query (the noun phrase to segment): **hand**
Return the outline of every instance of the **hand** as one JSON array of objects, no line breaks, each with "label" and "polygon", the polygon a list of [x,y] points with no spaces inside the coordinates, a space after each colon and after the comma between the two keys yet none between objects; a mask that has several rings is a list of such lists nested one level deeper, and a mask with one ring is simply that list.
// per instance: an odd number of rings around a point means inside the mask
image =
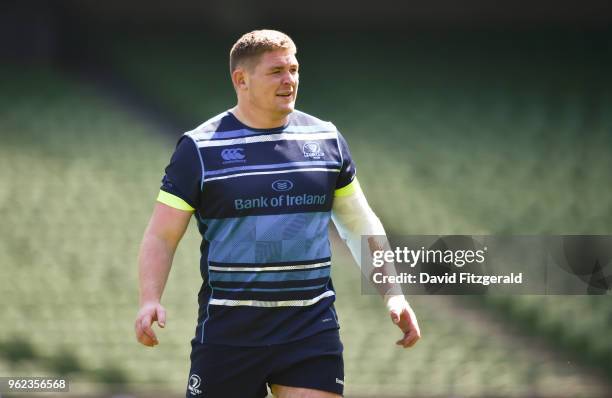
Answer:
[{"label": "hand", "polygon": [[401,329],[404,334],[403,338],[397,341],[396,344],[406,348],[412,347],[421,338],[421,333],[416,316],[409,304],[401,294],[397,296],[392,296],[386,300],[388,310],[392,321]]},{"label": "hand", "polygon": [[138,313],[135,323],[135,330],[137,341],[146,346],[152,347],[160,343],[151,327],[155,320],[161,328],[165,328],[166,312],[163,306],[158,302],[153,302],[151,303],[146,303],[142,305]]}]

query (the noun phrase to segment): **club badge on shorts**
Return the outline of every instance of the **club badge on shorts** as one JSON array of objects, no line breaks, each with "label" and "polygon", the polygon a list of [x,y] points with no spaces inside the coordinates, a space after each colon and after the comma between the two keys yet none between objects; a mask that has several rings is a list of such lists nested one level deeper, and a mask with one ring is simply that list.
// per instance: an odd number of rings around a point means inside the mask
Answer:
[{"label": "club badge on shorts", "polygon": [[188,390],[190,394],[194,396],[202,394],[202,390],[199,389],[200,386],[202,381],[200,377],[196,374],[192,374],[189,379],[188,386]]}]

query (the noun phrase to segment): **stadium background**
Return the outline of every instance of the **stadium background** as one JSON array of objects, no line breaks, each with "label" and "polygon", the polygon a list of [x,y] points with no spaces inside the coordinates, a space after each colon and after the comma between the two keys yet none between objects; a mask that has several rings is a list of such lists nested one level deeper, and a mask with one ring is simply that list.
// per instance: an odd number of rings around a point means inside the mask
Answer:
[{"label": "stadium background", "polygon": [[[358,6],[349,1],[299,3],[225,1],[168,3],[157,7],[148,2],[40,1],[5,1],[0,8],[0,221],[0,376],[68,375],[73,384],[70,396],[181,396],[187,378],[189,341],[195,326],[199,235],[193,224],[179,249],[163,300],[170,315],[159,346],[149,350],[135,343],[132,325],[137,309],[136,254],[165,167],[179,134],[235,103],[226,68],[228,49],[241,33],[261,26],[284,30],[295,38],[302,68],[298,108],[334,122],[348,138],[367,197],[389,231],[400,234],[612,234],[612,149],[611,14],[604,1],[506,3],[479,1],[394,2],[383,0]],[[345,349],[347,397],[612,397],[612,302],[609,296],[411,297],[424,337],[411,351],[395,348],[396,331],[387,318],[379,298],[360,295],[359,275],[345,249],[337,245],[333,271]]]}]

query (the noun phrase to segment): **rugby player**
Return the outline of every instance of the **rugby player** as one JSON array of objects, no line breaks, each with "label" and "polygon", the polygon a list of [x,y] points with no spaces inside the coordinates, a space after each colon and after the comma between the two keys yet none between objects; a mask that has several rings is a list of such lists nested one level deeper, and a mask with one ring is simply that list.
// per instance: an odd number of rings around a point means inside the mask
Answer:
[{"label": "rugby player", "polygon": [[[283,398],[325,398],[343,396],[344,372],[338,318],[334,307],[335,293],[330,277],[331,255],[327,227],[332,218],[359,265],[361,258],[361,235],[384,235],[384,229],[368,205],[355,176],[355,167],[345,140],[333,124],[294,109],[299,84],[299,70],[295,44],[286,34],[271,30],[260,30],[245,34],[235,43],[230,52],[231,79],[237,95],[237,105],[205,122],[180,138],[165,174],[152,217],[145,232],[139,255],[140,306],[135,325],[137,340],[148,347],[159,344],[151,325],[156,321],[160,327],[165,327],[166,313],[160,302],[175,250],[194,214],[202,237],[200,270],[203,281],[198,297],[199,315],[191,352],[191,366],[186,393],[187,397],[257,398],[266,396],[268,385],[275,396]],[[392,320],[404,334],[397,344],[410,348],[421,336],[414,312],[398,289],[386,286],[381,291]],[[372,239],[368,241],[371,250],[380,249],[385,243]]]}]

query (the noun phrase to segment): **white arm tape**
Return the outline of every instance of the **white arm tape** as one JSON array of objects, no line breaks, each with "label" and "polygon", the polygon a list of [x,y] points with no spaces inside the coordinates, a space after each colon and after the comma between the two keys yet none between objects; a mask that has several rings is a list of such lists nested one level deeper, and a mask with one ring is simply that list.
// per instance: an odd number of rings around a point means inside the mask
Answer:
[{"label": "white arm tape", "polygon": [[332,210],[332,219],[338,231],[341,238],[345,241],[351,252],[358,266],[362,269],[361,247],[362,235],[386,235],[381,222],[369,206],[356,178],[351,184],[355,184],[353,192],[347,196],[339,196],[334,198]]},{"label": "white arm tape", "polygon": [[[332,209],[332,219],[338,231],[341,238],[345,241],[362,273],[367,274],[368,267],[362,267],[362,254],[361,247],[363,235],[367,235],[384,236],[386,242],[386,234],[383,225],[368,204],[364,194],[359,185],[357,178],[350,184],[355,184],[350,195],[334,197],[334,201]],[[391,289],[383,295],[385,304],[389,310],[401,308],[408,305],[403,295],[397,293],[397,289]],[[364,260],[372,263],[372,254],[368,252],[369,256]],[[368,280],[370,275],[365,275]]]}]

